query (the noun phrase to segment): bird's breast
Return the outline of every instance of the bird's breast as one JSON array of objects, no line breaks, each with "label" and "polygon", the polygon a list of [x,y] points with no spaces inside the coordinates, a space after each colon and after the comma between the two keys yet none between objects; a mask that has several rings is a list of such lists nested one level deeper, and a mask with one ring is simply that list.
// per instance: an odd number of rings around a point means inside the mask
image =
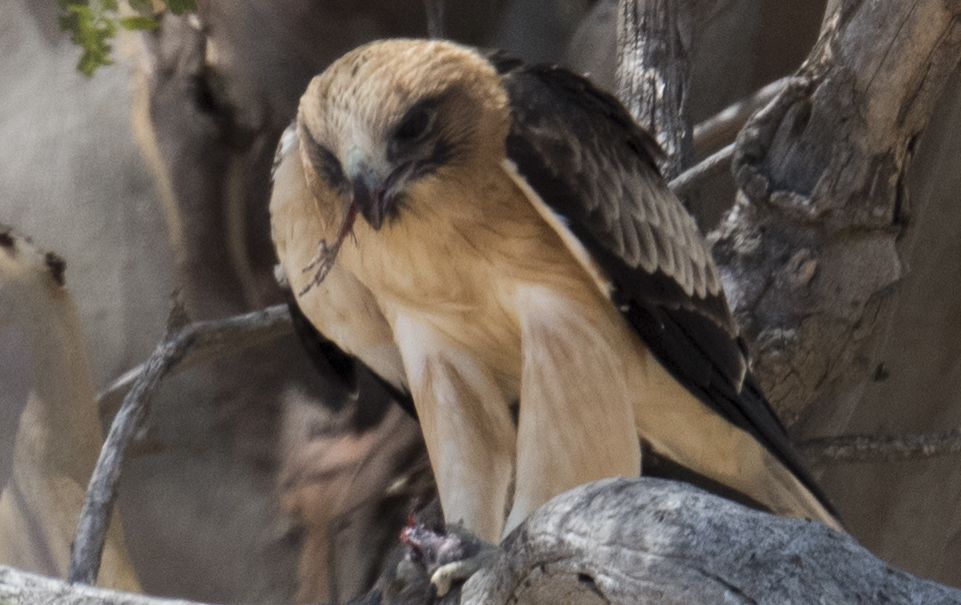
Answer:
[{"label": "bird's breast", "polygon": [[396,218],[376,231],[358,220],[354,239],[345,243],[339,262],[362,281],[378,300],[389,323],[394,324],[398,316],[413,317],[434,327],[455,347],[470,352],[502,379],[505,395],[512,397],[520,378],[521,348],[516,290],[533,284],[557,290],[574,299],[595,298],[598,290],[551,227],[547,225],[523,195],[498,167],[493,182],[469,183],[462,187],[430,181],[407,192],[405,204]]},{"label": "bird's breast", "polygon": [[485,258],[472,253],[469,243],[447,234],[434,232],[431,236],[424,233],[413,235],[405,246],[364,245],[359,233],[356,247],[352,245],[342,252],[344,266],[360,279],[375,296],[386,320],[393,328],[400,317],[430,326],[452,348],[468,352],[477,363],[490,369],[497,378],[506,397],[516,396],[520,370],[520,330],[510,302],[513,283]]}]

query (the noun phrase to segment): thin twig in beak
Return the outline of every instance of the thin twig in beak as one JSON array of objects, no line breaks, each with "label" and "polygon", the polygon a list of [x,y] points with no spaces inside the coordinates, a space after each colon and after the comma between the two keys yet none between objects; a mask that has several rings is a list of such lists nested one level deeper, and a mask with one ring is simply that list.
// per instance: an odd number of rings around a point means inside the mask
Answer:
[{"label": "thin twig in beak", "polygon": [[352,228],[358,212],[357,204],[350,202],[338,231],[334,245],[329,245],[324,238],[318,243],[318,253],[301,272],[306,273],[316,270],[313,277],[303,290],[297,296],[303,296],[313,287],[320,284],[327,275],[333,266],[341,246],[348,234],[353,234]]}]

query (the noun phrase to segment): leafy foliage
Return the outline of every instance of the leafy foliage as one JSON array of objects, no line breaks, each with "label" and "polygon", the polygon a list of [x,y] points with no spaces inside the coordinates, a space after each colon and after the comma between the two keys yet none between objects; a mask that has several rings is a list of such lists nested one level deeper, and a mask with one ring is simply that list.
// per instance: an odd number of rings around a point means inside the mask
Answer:
[{"label": "leafy foliage", "polygon": [[172,13],[179,15],[185,12],[197,10],[195,0],[167,0],[166,5]]},{"label": "leafy foliage", "polygon": [[119,27],[128,30],[147,30],[159,27],[158,14],[165,8],[176,15],[196,10],[196,0],[127,0],[127,5],[137,14],[133,16],[120,16],[117,0],[57,0],[61,8],[60,25],[61,29],[70,33],[72,41],[81,47],[82,53],[77,65],[77,70],[90,77],[98,67],[109,65],[113,63],[111,55],[112,48],[111,43]]}]

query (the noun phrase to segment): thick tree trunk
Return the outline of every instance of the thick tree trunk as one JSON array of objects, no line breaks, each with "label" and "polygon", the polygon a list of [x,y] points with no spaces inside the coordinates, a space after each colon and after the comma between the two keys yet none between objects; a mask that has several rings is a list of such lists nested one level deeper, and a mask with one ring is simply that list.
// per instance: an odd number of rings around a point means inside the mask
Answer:
[{"label": "thick tree trunk", "polygon": [[[904,279],[898,286],[896,308],[874,365],[875,371],[850,421],[842,428],[844,434],[881,435],[896,433],[941,433],[961,425],[961,290],[957,287],[961,279],[961,206],[958,202],[961,174],[957,167],[961,152],[961,70],[956,70],[921,142],[909,173],[908,183],[912,201],[911,228],[898,245],[910,254]],[[866,546],[881,557],[920,575],[961,587],[961,510],[958,506],[961,483],[957,455],[914,461],[833,464],[821,478],[822,485],[832,494],[849,530]]]},{"label": "thick tree trunk", "polygon": [[907,250],[899,243],[909,225],[905,172],[943,86],[961,56],[961,33],[957,21],[961,6],[939,0],[881,3],[850,0],[837,3],[826,15],[821,36],[809,58],[780,96],[750,120],[739,136],[733,169],[739,190],[736,205],[713,235],[715,257],[720,265],[729,299],[755,353],[756,371],[779,414],[805,434],[825,433],[843,424],[875,370],[875,350],[887,324],[896,287],[903,274]]}]

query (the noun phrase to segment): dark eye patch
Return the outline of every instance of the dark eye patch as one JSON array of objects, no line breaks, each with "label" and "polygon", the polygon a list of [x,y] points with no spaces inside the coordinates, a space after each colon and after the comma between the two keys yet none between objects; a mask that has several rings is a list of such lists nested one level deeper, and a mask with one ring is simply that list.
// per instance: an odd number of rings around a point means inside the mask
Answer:
[{"label": "dark eye patch", "polygon": [[310,162],[332,190],[346,188],[348,182],[340,162],[336,156],[328,149],[317,142],[305,127],[306,135],[306,143],[305,148]]},{"label": "dark eye patch", "polygon": [[396,124],[391,135],[392,143],[399,148],[408,147],[417,143],[424,139],[434,127],[434,118],[441,99],[437,97],[423,100],[413,105]]},{"label": "dark eye patch", "polygon": [[411,143],[421,138],[426,132],[431,120],[431,116],[428,108],[421,105],[417,105],[408,112],[396,128],[393,136],[395,140],[401,143]]}]

